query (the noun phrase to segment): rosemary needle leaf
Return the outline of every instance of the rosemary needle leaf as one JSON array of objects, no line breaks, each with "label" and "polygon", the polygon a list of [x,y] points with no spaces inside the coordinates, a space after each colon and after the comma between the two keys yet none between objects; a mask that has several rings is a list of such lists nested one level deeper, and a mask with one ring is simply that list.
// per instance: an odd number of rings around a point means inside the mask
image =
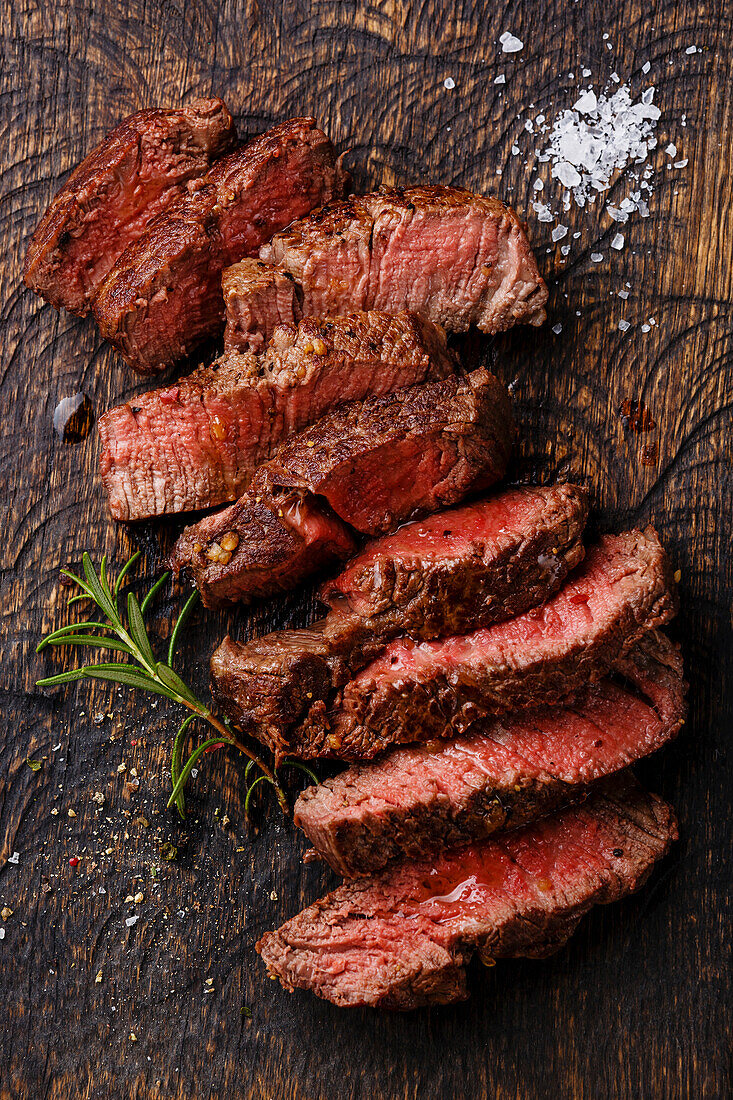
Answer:
[{"label": "rosemary needle leaf", "polygon": [[151,676],[145,671],[126,664],[99,664],[84,667],[82,671],[87,677],[110,681],[144,690],[167,697],[173,701],[177,701],[176,696],[166,687]]},{"label": "rosemary needle leaf", "polygon": [[287,766],[295,768],[306,774],[311,780],[314,785],[319,785],[320,781],[314,772],[307,766],[301,762],[288,758],[283,760],[281,766]]},{"label": "rosemary needle leaf", "polygon": [[122,568],[116,580],[114,587],[114,598],[116,599],[119,594],[123,580],[133,565],[141,556],[141,551],[138,550],[131,556]]},{"label": "rosemary needle leaf", "polygon": [[170,668],[172,666],[181,631],[197,603],[199,596],[198,590],[194,589],[183,608],[173,629],[170,640],[167,658],[167,663]]},{"label": "rosemary needle leaf", "polygon": [[60,639],[67,635],[76,635],[80,632],[90,629],[99,629],[108,630],[112,628],[107,623],[95,622],[83,622],[70,624],[55,631],[50,634],[43,639],[36,648],[36,653],[40,653],[47,645],[57,644],[61,644]]},{"label": "rosemary needle leaf", "polygon": [[249,805],[252,794],[257,785],[263,781],[271,782],[268,777],[264,775],[261,775],[253,781],[249,787],[246,796],[245,795],[244,810],[245,817],[249,818]]},{"label": "rosemary needle leaf", "polygon": [[129,627],[129,632],[134,642],[139,649],[142,662],[152,671],[155,667],[155,659],[145,626],[141,609],[136,597],[133,592],[129,592],[127,604]]},{"label": "rosemary needle leaf", "polygon": [[87,671],[85,667],[68,671],[36,681],[36,686],[53,686],[81,679],[87,677]]},{"label": "rosemary needle leaf", "polygon": [[167,665],[160,662],[156,666],[156,674],[158,678],[170,691],[174,692],[181,698],[203,710],[204,709],[191,690],[174,670]]},{"label": "rosemary needle leaf", "polygon": [[[180,775],[183,747],[185,734],[188,727],[195,719],[198,716],[193,714],[185,718],[178,730],[174,742],[171,760],[171,777],[174,790]],[[181,788],[176,798],[176,806],[181,818],[185,820],[185,806],[183,788]]]},{"label": "rosemary needle leaf", "polygon": [[113,622],[117,622],[119,618],[116,610],[112,602],[108,597],[91,561],[89,554],[85,552],[82,559],[83,568],[86,579],[86,589],[93,597],[95,601],[110,619]]},{"label": "rosemary needle leaf", "polygon": [[192,770],[201,754],[208,748],[213,746],[222,744],[231,746],[237,748],[238,746],[233,742],[219,736],[207,740],[197,747],[191,754],[181,772],[172,792],[167,804],[168,807],[172,806],[175,802],[179,792],[182,790]]},{"label": "rosemary needle leaf", "polygon": [[141,610],[143,614],[146,612],[147,608],[158,592],[166,582],[170,576],[170,572],[165,572],[153,585],[142,600],[141,606]]},{"label": "rosemary needle leaf", "polygon": [[127,644],[112,637],[105,637],[85,634],[79,635],[68,634],[60,638],[46,639],[45,644],[53,646],[70,645],[80,645],[98,648],[104,648],[134,656],[134,650]]}]

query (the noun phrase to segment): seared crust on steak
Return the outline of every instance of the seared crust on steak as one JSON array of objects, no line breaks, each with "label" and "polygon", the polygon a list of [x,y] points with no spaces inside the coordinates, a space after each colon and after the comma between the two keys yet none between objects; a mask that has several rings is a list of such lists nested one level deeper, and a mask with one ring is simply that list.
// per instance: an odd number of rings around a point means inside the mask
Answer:
[{"label": "seared crust on steak", "polygon": [[181,109],[146,109],[125,119],[77,166],[53,200],[32,237],[25,260],[24,282],[58,309],[62,307],[84,316],[105,276],[122,252],[141,237],[148,223],[182,194],[182,184],[202,178],[216,158],[230,151],[236,139],[235,125],[222,99],[197,99]]}]

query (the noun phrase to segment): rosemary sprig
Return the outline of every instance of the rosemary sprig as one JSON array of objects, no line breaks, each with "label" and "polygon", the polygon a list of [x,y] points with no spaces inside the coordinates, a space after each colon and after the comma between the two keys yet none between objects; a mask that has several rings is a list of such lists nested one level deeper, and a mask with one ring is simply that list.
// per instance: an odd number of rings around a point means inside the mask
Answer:
[{"label": "rosemary sprig", "polygon": [[[263,781],[271,784],[283,811],[287,813],[287,800],[278,778],[277,769],[269,766],[238,738],[227,718],[219,720],[172,668],[183,627],[197,603],[198,593],[194,591],[187,601],[172,631],[165,664],[156,660],[144,620],[145,612],[170,575],[166,573],[156,581],[140,603],[132,591],[127,594],[127,627],[123,622],[118,606],[122,583],[141,554],[138,550],[125,564],[112,587],[108,580],[106,554],[102,559],[98,574],[87,552],[83,556],[83,578],[67,570],[60,571],[82,590],[68,601],[70,605],[84,599],[91,599],[106,617],[106,621],[95,620],[71,624],[49,634],[37,647],[38,654],[49,646],[81,646],[107,649],[127,655],[132,661],[88,665],[37,681],[37,686],[49,687],[82,679],[101,679],[162,695],[192,712],[183,720],[174,740],[171,762],[172,792],[168,802],[169,807],[175,804],[181,817],[185,817],[184,788],[199,757],[208,749],[220,746],[231,746],[249,758],[244,777],[248,781],[250,769],[256,767],[260,774],[248,787],[244,805],[247,814],[253,787]],[[217,734],[195,747],[184,763],[183,756],[186,733],[195,719],[204,720]],[[305,772],[317,783],[314,773],[298,762],[287,760],[287,764]]]}]

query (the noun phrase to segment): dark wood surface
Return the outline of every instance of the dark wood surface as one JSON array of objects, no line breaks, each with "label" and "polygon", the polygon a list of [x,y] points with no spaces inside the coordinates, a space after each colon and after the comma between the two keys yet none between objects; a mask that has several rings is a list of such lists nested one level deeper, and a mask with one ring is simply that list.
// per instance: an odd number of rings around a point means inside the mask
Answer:
[{"label": "dark wood surface", "polygon": [[[0,1096],[2,1100],[251,1097],[276,1100],[431,1098],[721,1098],[729,1095],[731,733],[732,248],[731,199],[733,8],[724,0],[583,3],[517,0],[505,6],[466,2],[286,3],[132,0],[127,4],[4,0],[0,111],[3,139],[0,399],[1,576],[0,905],[12,908],[0,946]],[[87,322],[57,314],[22,287],[19,277],[28,236],[63,175],[124,115],[142,107],[213,92],[225,96],[244,131],[256,131],[288,115],[313,112],[348,156],[358,187],[418,181],[459,183],[506,198],[524,214],[552,291],[549,325],[499,340],[497,370],[514,385],[522,436],[516,471],[519,477],[573,475],[591,486],[596,530],[654,521],[681,572],[682,611],[672,631],[682,641],[691,684],[691,718],[679,742],[640,770],[679,810],[682,840],[642,893],[623,904],[591,914],[567,948],[551,961],[507,963],[473,973],[470,1003],[401,1017],[336,1009],[305,994],[288,995],[268,980],[253,947],[259,935],[317,897],[332,881],[322,867],[300,863],[305,844],[270,805],[255,837],[245,832],[240,765],[222,753],[209,757],[194,786],[185,827],[164,809],[174,707],[100,685],[41,691],[33,683],[69,659],[34,655],[39,636],[68,620],[58,567],[107,551],[118,565],[135,544],[143,546],[148,577],[159,567],[159,528],[127,532],[108,521],[96,473],[96,438],[69,447],[53,435],[52,413],[60,398],[83,390],[97,413],[135,391],[136,381]],[[648,219],[631,218],[622,252],[608,248],[616,228],[600,209],[572,210],[564,221],[580,234],[566,263],[531,209],[535,141],[522,128],[530,103],[549,116],[572,103],[582,65],[603,85],[614,70],[636,89],[653,81],[661,111],[657,182]],[[242,634],[309,619],[311,597],[301,594],[243,615],[198,615],[183,654],[196,682],[204,685],[206,658],[227,627]],[[637,435],[623,427],[621,403],[640,399],[649,407],[657,428]],[[496,40],[507,29],[525,40],[521,54],[504,56]],[[671,139],[690,164],[667,172],[663,148]],[[178,598],[161,603],[156,629],[165,636]],[[166,840],[179,848],[175,862],[161,859]],[[466,354],[482,356],[487,346],[470,338]]]}]

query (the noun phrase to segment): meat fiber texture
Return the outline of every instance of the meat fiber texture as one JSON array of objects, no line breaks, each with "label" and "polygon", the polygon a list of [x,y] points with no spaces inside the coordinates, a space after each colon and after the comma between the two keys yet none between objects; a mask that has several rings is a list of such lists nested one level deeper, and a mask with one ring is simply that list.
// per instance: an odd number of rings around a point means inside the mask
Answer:
[{"label": "meat fiber texture", "polygon": [[347,878],[378,871],[400,858],[422,859],[481,839],[502,828],[517,828],[567,803],[584,799],[592,782],[619,771],[655,751],[676,735],[686,716],[686,689],[679,650],[660,633],[652,630],[618,665],[625,682],[602,681],[587,688],[570,706],[546,708],[487,723],[482,730],[459,738],[397,749],[375,763],[355,766],[303,792],[295,804],[294,820],[333,869]]},{"label": "meat fiber texture", "polygon": [[102,446],[100,467],[113,518],[125,521],[198,510],[238,499],[247,487],[257,467],[269,459],[279,444],[345,401],[380,395],[425,381],[446,378],[456,370],[456,357],[449,351],[444,330],[413,314],[403,313],[393,316],[374,311],[321,321],[308,319],[296,326],[279,326],[264,353],[228,353],[210,367],[201,368],[173,385],[141,395],[103,415],[98,423]]},{"label": "meat fiber texture", "polygon": [[393,744],[453,737],[468,730],[474,722],[514,710],[556,703],[605,675],[645,632],[667,622],[677,610],[672,571],[654,530],[604,537],[588,551],[584,562],[559,592],[541,608],[473,632],[425,643],[398,638],[338,693],[331,707],[316,706],[279,749],[306,758],[330,756],[348,760],[370,759]]},{"label": "meat fiber texture", "polygon": [[152,222],[138,242],[121,256],[104,280],[93,306],[102,335],[112,343],[133,368],[144,374],[156,373],[186,357],[205,339],[222,330],[225,315],[220,276],[224,268],[253,253],[278,230],[319,205],[343,194],[344,179],[330,141],[311,118],[288,120],[218,161],[201,181]]},{"label": "meat fiber texture", "polygon": [[[265,594],[259,579],[266,579],[258,564],[259,556],[270,557],[266,536],[259,545],[248,545],[252,509],[284,493],[298,498],[301,508],[317,506],[323,516],[367,534],[385,531],[414,516],[435,511],[495,483],[506,471],[515,432],[507,391],[497,379],[482,369],[463,377],[454,376],[364,401],[345,404],[281,446],[273,459],[259,468],[248,491],[233,505],[185,530],[175,546],[172,562],[175,569],[190,568],[206,606],[219,606]],[[299,568],[290,576],[285,562],[273,577],[269,593],[293,586],[304,574]],[[324,562],[314,553],[311,573]],[[235,549],[222,556],[223,539]]]},{"label": "meat fiber texture", "polygon": [[616,901],[638,889],[678,835],[672,808],[628,779],[602,784],[587,801],[519,830],[502,834],[434,859],[405,863],[375,878],[346,883],[264,937],[257,946],[271,977],[278,978],[286,989],[305,988],[341,1007],[369,1006],[403,1010],[433,1004],[444,1004],[467,999],[466,964],[476,951],[485,963],[508,957],[544,958],[562,948],[592,905]]},{"label": "meat fiber texture", "polygon": [[301,722],[399,634],[424,639],[470,630],[512,617],[547,601],[583,557],[582,534],[587,516],[586,491],[573,484],[506,490],[484,500],[466,504],[402,526],[393,534],[370,541],[339,575],[322,586],[321,597],[330,607],[327,617],[312,630],[278,631],[242,645],[227,637],[211,658],[212,690],[227,715],[275,749],[293,726]]},{"label": "meat fiber texture", "polygon": [[110,268],[126,248],[139,240],[150,221],[181,197],[186,183],[192,184],[206,174],[214,160],[231,150],[237,138],[234,123],[224,103],[219,98],[193,100],[188,106],[178,109],[146,109],[125,119],[77,166],[49,206],[34,234],[25,257],[24,283],[56,307],[84,316]]},{"label": "meat fiber texture", "polygon": [[[355,310],[381,309],[391,313],[406,309],[421,312],[450,331],[464,331],[474,324],[486,333],[496,333],[519,323],[538,325],[544,321],[547,290],[519,220],[512,209],[493,198],[485,198],[459,188],[440,186],[387,190],[337,201],[293,224],[260,249],[260,260],[274,266],[271,274],[251,268],[228,274],[226,346],[244,348],[258,342],[290,307],[298,315],[321,317]],[[288,276],[294,281],[295,291],[283,282]]]}]

